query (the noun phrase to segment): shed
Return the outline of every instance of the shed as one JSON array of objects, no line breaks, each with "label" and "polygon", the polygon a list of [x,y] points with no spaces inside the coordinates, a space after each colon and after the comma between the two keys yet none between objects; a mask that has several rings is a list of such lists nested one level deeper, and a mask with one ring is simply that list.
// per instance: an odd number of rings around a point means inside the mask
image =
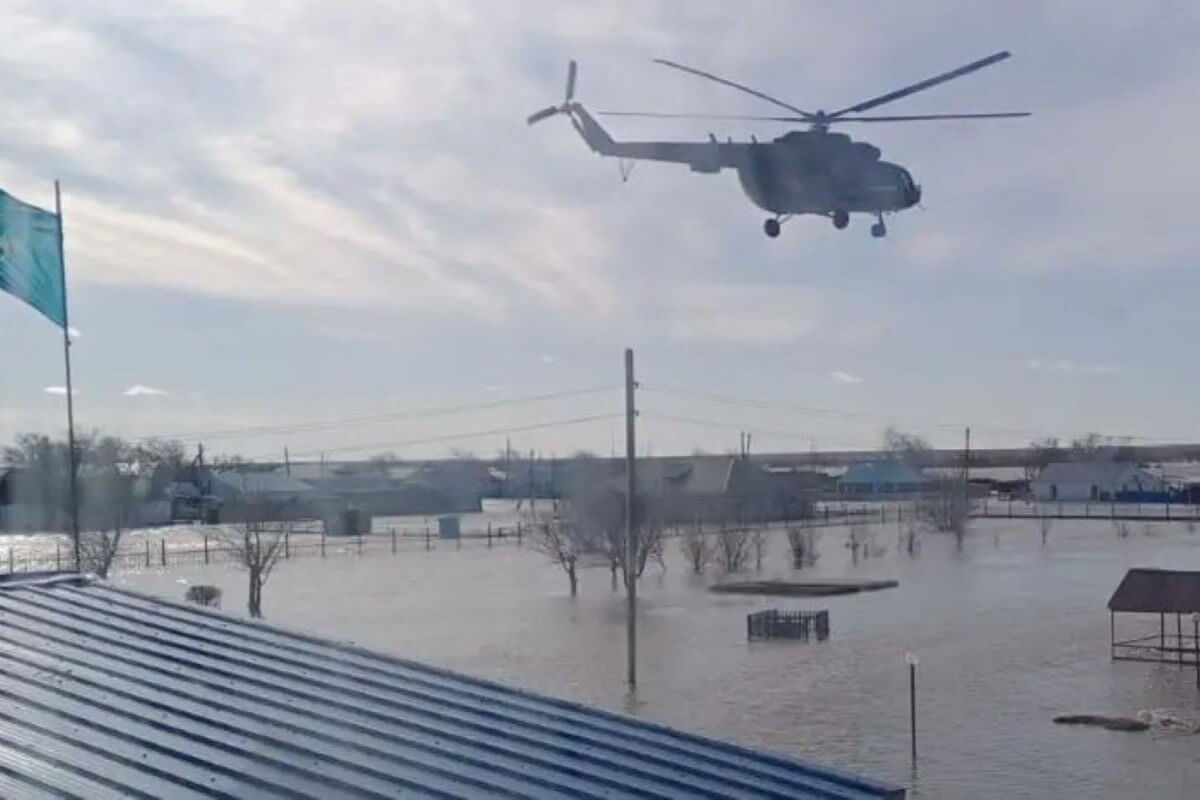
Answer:
[{"label": "shed", "polygon": [[905,789],[797,759],[729,744],[625,716],[563,701],[202,607],[166,601],[75,574],[45,574],[0,578],[0,670],[4,675],[0,730],[0,796],[11,797],[291,797],[590,798],[699,797],[869,799],[905,797]]},{"label": "shed", "polygon": [[[1143,568],[1135,568],[1128,571],[1109,600],[1112,658],[1118,660],[1165,661],[1200,666],[1200,605],[1200,571],[1184,571]],[[1140,635],[1133,638],[1117,640],[1117,613],[1158,615],[1158,631],[1139,631]],[[1168,616],[1174,616],[1173,625],[1168,623]]]}]

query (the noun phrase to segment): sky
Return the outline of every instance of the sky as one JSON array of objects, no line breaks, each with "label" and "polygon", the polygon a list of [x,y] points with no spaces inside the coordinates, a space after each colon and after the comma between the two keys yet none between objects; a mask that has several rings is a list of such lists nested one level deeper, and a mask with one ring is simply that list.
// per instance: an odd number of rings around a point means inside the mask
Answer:
[{"label": "sky", "polygon": [[[2,0],[7,35],[0,53],[0,186],[28,202],[52,207],[54,178],[62,181],[78,426],[133,437],[168,436],[255,458],[355,458],[388,451],[407,458],[516,450],[621,452],[623,348],[636,350],[639,451],[654,454],[734,451],[746,429],[755,452],[874,447],[888,425],[955,447],[970,424],[976,446],[1020,446],[1036,436],[1097,432],[1144,441],[1200,441],[1200,370],[1193,368],[1200,237],[1193,218],[1200,166],[1193,142],[1200,116],[1200,7],[1187,3],[749,2],[319,2]],[[924,206],[889,218],[889,236],[873,240],[865,216],[838,232],[822,217],[794,218],[773,241],[731,172],[699,176],[681,166],[641,163],[623,183],[617,163],[591,154],[562,117],[527,128],[525,115],[561,99],[568,59],[579,60],[577,99],[590,109],[773,113],[763,102],[651,63],[664,57],[723,75],[806,108],[839,108],[1006,48],[1012,59],[879,110],[888,113],[1030,110],[1030,119],[844,127],[914,173]],[[61,339],[53,325],[13,298],[0,297],[0,325],[9,344],[0,376],[0,442],[32,429],[58,434],[65,426]],[[772,138],[789,129],[779,123],[606,119],[616,139]]]}]

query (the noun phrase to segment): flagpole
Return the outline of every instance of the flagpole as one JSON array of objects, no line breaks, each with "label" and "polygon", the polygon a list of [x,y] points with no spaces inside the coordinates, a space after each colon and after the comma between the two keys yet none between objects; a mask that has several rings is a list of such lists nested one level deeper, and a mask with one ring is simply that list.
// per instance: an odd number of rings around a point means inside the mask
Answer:
[{"label": "flagpole", "polygon": [[70,353],[70,331],[68,310],[61,197],[59,180],[55,180],[55,207],[58,226],[58,249],[60,265],[63,307],[63,342],[68,431],[71,518],[73,547],[76,572],[82,572],[78,507],[77,472],[78,467],[76,453],[73,412],[73,394]]}]

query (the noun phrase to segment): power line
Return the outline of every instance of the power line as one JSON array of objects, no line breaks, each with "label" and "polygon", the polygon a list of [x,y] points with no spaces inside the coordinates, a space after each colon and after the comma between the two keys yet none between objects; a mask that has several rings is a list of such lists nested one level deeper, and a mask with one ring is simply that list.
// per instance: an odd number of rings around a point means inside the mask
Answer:
[{"label": "power line", "polygon": [[[897,422],[894,418],[869,415],[829,408],[809,407],[742,397],[727,394],[693,390],[660,384],[654,385],[641,384],[640,388],[647,391],[706,401],[724,405],[770,411],[781,411],[828,420],[836,419],[864,424],[887,425]],[[1061,432],[1024,428],[971,426],[978,433],[1012,436],[1047,437],[1058,437]],[[1178,437],[1097,433],[1111,441],[1170,442]],[[935,422],[930,427],[942,430],[960,431],[966,423],[960,422]],[[742,430],[747,426],[733,426]],[[1080,433],[1092,433],[1080,429]]]},{"label": "power line", "polygon": [[460,413],[529,404],[570,397],[614,391],[621,387],[616,384],[552,392],[476,403],[400,411],[350,415],[343,417],[317,421],[248,426],[147,437],[141,439],[155,438],[193,440],[217,440],[243,436],[290,434],[335,430],[341,428],[396,420],[448,416]]},{"label": "power line", "polygon": [[792,438],[806,440],[812,437],[808,435],[753,426],[739,425],[697,418],[654,412],[641,412],[640,416],[653,420],[662,420],[721,430],[733,430],[783,438]]},{"label": "power line", "polygon": [[[518,433],[577,425],[595,421],[614,419],[625,416],[620,412],[612,412],[524,425],[419,438],[405,440],[321,449],[291,454],[293,456],[316,456],[324,454],[337,453],[360,452],[366,450],[386,450],[411,446]],[[271,461],[268,457],[262,461]]]}]

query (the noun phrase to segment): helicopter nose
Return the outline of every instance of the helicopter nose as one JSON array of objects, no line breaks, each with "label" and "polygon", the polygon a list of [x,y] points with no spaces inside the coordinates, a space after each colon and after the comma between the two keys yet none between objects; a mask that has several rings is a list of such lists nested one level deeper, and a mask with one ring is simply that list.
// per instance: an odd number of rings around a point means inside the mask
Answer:
[{"label": "helicopter nose", "polygon": [[915,184],[911,184],[907,193],[906,199],[909,206],[914,206],[920,203],[922,192],[921,187]]}]

